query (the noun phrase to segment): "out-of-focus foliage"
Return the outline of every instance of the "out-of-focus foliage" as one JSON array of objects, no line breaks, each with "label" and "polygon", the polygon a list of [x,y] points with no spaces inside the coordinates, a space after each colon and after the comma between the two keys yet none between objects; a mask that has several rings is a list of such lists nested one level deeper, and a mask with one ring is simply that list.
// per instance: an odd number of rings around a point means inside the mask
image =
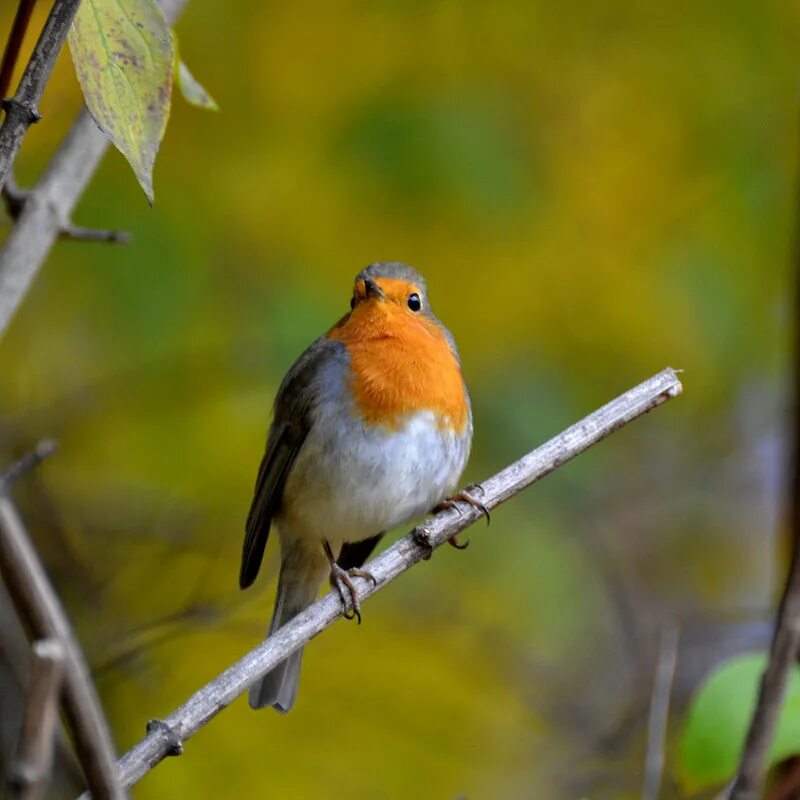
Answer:
[{"label": "out-of-focus foliage", "polygon": [[[724,664],[703,683],[692,703],[680,741],[679,752],[679,775],[688,792],[694,793],[726,782],[734,776],[755,704],[759,682],[767,660],[764,654],[749,654],[732,659]],[[784,702],[769,755],[769,764],[773,765],[800,751],[800,668],[795,668],[790,675]]]},{"label": "out-of-focus foliage", "polygon": [[[690,693],[718,660],[765,643],[778,565],[779,502],[797,153],[798,6],[786,0],[718,0],[674,6],[640,2],[268,2],[237,2],[193,2],[179,26],[182,52],[224,110],[214,116],[177,104],[158,159],[158,208],[148,208],[121,158],[110,153],[75,215],[76,223],[133,231],[131,247],[59,243],[0,347],[0,453],[6,460],[46,434],[60,440],[60,453],[18,489],[21,506],[88,651],[120,748],[140,738],[147,719],[165,714],[262,637],[271,611],[275,569],[245,594],[235,588],[243,527],[276,385],[302,349],[347,310],[354,273],[374,259],[404,259],[426,274],[433,306],[457,338],[475,410],[475,450],[464,481],[480,479],[666,364],[684,370],[685,396],[611,438],[497,512],[488,531],[475,527],[470,550],[442,552],[369,602],[362,627],[339,624],[307,648],[298,706],[289,716],[252,712],[240,700],[143,781],[136,797],[312,796],[637,798],[660,621],[667,614],[682,626],[665,796],[683,797],[675,782],[675,736]],[[56,73],[17,169],[22,184],[38,175],[80,103],[73,74],[65,67]],[[0,31],[12,12],[0,7]]]}]

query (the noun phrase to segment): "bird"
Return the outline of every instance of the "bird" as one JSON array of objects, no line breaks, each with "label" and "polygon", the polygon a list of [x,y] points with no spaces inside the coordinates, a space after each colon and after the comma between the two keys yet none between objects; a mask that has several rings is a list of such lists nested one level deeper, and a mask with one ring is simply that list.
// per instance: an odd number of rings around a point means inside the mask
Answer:
[{"label": "bird", "polygon": [[[257,473],[254,495],[246,523],[239,582],[242,590],[253,583],[258,573],[271,528],[276,527],[280,545],[280,566],[277,593],[268,636],[314,602],[327,578],[340,594],[346,618],[362,620],[354,579],[375,580],[362,567],[386,531],[462,499],[486,511],[477,498],[466,490],[453,495],[469,457],[473,433],[472,409],[454,337],[432,311],[424,278],[414,268],[399,262],[375,262],[356,274],[349,311],[304,351],[288,371],[277,391],[264,454]],[[271,706],[284,714],[294,706],[297,697],[302,648],[274,667],[249,690],[249,704],[255,709]],[[466,547],[454,538],[452,545]]]}]

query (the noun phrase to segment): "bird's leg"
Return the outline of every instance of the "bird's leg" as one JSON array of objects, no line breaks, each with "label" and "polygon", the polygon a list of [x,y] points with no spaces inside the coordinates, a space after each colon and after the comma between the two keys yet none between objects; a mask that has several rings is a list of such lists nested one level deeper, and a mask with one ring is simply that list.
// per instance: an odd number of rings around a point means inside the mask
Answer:
[{"label": "bird's leg", "polygon": [[[483,495],[483,490],[480,485],[474,484],[443,500],[432,510],[434,514],[448,508],[455,508],[460,514],[461,512],[458,506],[458,501],[463,501],[476,508],[486,517],[487,525],[489,524],[491,519],[489,511],[485,505],[471,493],[478,490]],[[458,541],[457,534],[448,539],[448,543],[457,549],[466,549],[469,545],[470,539],[463,543]]]},{"label": "bird's leg", "polygon": [[325,539],[323,546],[330,565],[330,583],[339,592],[344,608],[344,618],[350,620],[356,618],[361,625],[360,605],[356,588],[350,577],[360,577],[371,581],[377,586],[377,580],[369,571],[354,567],[346,570],[337,564],[330,543]]}]

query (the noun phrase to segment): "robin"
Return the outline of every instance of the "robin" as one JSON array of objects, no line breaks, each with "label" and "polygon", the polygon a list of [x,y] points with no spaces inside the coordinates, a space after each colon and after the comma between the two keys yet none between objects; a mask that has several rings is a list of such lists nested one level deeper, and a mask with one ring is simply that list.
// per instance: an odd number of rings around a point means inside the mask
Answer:
[{"label": "robin", "polygon": [[[471,406],[453,336],[432,312],[423,277],[405,263],[374,263],[357,274],[349,312],[299,357],[281,383],[274,404],[274,414],[247,521],[240,576],[240,588],[249,587],[256,578],[272,523],[276,524],[282,553],[277,593],[269,634],[313,603],[327,577],[342,597],[345,617],[362,619],[353,577],[374,580],[362,566],[386,531],[459,499],[481,506],[466,492],[450,497],[468,460],[473,432]],[[269,706],[288,713],[296,699],[302,653],[299,649],[250,688],[249,701],[252,708]]]}]

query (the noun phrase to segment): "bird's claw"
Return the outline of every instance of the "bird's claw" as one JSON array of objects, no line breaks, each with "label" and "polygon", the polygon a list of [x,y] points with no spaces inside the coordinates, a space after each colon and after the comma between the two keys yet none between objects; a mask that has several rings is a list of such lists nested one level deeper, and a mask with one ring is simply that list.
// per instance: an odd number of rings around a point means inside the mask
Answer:
[{"label": "bird's claw", "polygon": [[462,500],[468,503],[479,510],[485,516],[488,527],[491,521],[491,515],[486,505],[475,497],[474,493],[479,492],[483,497],[485,494],[483,487],[479,484],[470,484],[465,490],[461,491],[457,497]]},{"label": "bird's claw", "polygon": [[366,570],[355,568],[344,570],[334,562],[331,566],[330,580],[331,584],[338,592],[344,608],[343,617],[348,620],[357,619],[359,625],[362,621],[360,605],[357,589],[350,578],[357,577],[372,581],[373,585],[377,587],[377,580],[374,575]]},{"label": "bird's claw", "polygon": [[350,577],[359,577],[372,582],[373,586],[378,586],[378,579],[369,571],[358,567],[352,567],[346,571]]},{"label": "bird's claw", "polygon": [[450,545],[456,549],[460,550],[464,550],[468,548],[471,542],[469,538],[463,542],[458,541],[458,536],[459,535],[455,534],[447,540]]},{"label": "bird's claw", "polygon": [[458,512],[459,516],[463,516],[455,498],[445,498],[438,503],[431,511],[432,514],[436,514],[444,510],[454,508]]},{"label": "bird's claw", "polygon": [[483,495],[485,490],[478,484],[472,484],[465,489],[460,491],[449,498],[445,498],[433,509],[433,513],[436,513],[447,508],[455,508],[461,516],[462,512],[457,503],[461,501],[465,502],[479,510],[486,519],[488,525],[491,520],[491,515],[486,505],[475,497],[473,492],[478,491]]}]

